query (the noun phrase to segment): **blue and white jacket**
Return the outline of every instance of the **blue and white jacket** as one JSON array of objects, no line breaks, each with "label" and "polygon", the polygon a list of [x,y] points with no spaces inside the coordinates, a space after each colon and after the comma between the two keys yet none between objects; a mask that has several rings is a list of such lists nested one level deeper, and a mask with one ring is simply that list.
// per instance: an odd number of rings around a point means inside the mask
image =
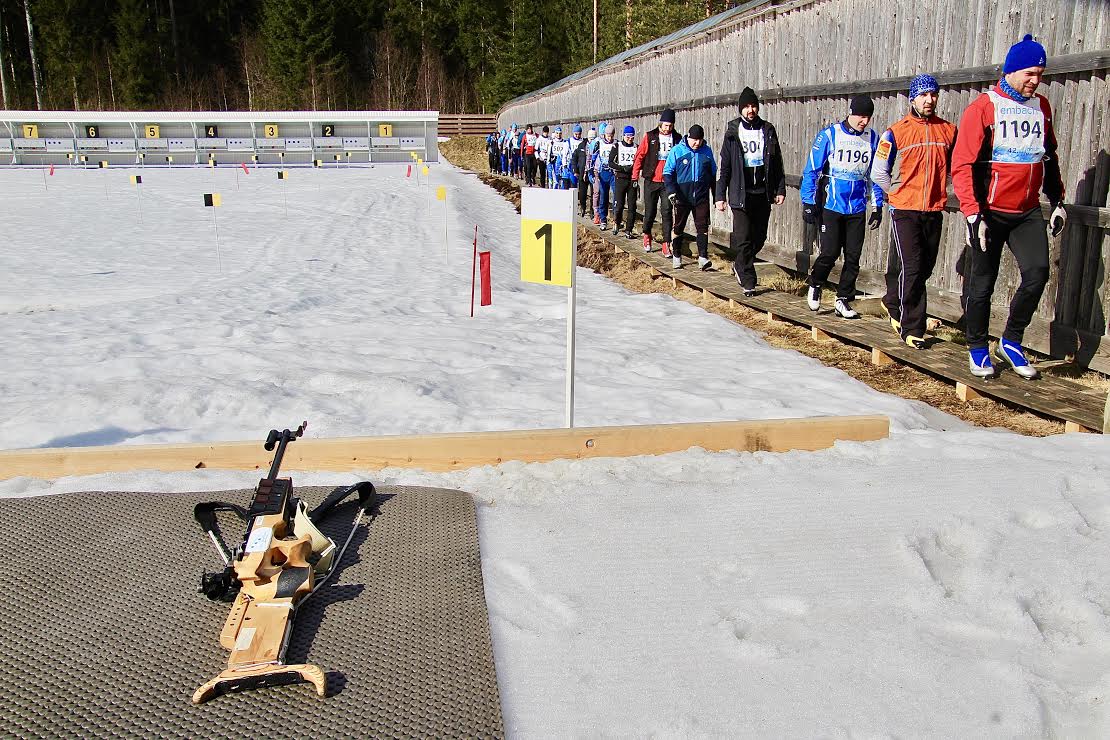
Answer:
[{"label": "blue and white jacket", "polygon": [[697,150],[691,150],[685,136],[681,142],[671,148],[666,159],[663,170],[663,179],[668,194],[678,194],[679,198],[689,205],[695,205],[710,198],[714,190],[717,173],[716,161],[711,147],[704,141]]},{"label": "blue and white jacket", "polygon": [[884,192],[870,180],[870,168],[879,139],[878,133],[869,128],[857,134],[843,121],[824,128],[815,139],[803,172],[800,189],[800,196],[803,203],[812,205],[817,203],[819,178],[824,178],[824,208],[846,215],[855,215],[866,212],[868,188],[870,188],[875,209],[880,209],[884,203]]}]

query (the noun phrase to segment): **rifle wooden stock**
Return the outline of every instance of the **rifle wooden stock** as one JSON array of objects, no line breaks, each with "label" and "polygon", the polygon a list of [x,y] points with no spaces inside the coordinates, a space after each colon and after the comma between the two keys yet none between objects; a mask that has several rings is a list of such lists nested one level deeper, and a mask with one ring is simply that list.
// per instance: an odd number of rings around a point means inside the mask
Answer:
[{"label": "rifle wooden stock", "polygon": [[[298,677],[314,685],[319,696],[324,697],[326,685],[325,675],[319,667],[307,664],[287,665],[283,663],[295,605],[313,590],[314,570],[308,559],[313,550],[311,538],[307,533],[294,539],[282,512],[255,516],[250,523],[248,540],[240,557],[234,561],[234,569],[241,586],[220,635],[220,644],[231,652],[226,670],[197,689],[191,700],[197,704],[226,691],[291,682]],[[265,479],[260,485],[260,490],[270,490]]]}]

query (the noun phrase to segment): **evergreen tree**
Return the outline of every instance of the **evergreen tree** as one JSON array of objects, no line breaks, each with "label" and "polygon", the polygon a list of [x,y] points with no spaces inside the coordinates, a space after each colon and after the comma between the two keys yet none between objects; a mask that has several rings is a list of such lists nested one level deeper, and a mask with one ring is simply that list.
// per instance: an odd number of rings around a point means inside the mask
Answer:
[{"label": "evergreen tree", "polygon": [[152,105],[157,97],[160,78],[158,71],[160,67],[158,49],[154,39],[154,27],[145,0],[118,0],[113,22],[115,33],[115,51],[112,56],[113,74],[120,104],[125,108],[144,109]]}]

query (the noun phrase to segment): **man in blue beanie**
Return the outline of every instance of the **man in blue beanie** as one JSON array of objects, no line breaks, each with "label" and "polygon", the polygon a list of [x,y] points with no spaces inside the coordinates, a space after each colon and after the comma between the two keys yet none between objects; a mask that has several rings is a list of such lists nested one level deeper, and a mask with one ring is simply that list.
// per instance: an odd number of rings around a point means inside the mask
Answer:
[{"label": "man in blue beanie", "polygon": [[627,238],[634,239],[633,230],[637,197],[635,184],[632,178],[632,171],[637,151],[634,126],[626,125],[623,129],[622,138],[610,152],[610,166],[615,176],[615,192],[613,212],[615,225],[613,235],[619,235],[623,227]]},{"label": "man in blue beanie", "polygon": [[[1031,321],[1049,278],[1048,235],[1059,236],[1065,225],[1064,194],[1050,104],[1045,97],[1036,93],[1047,63],[1046,51],[1029,35],[1009,49],[1003,68],[1003,76],[995,87],[973,100],[962,116],[952,159],[954,189],[967,224],[963,298],[970,372],[977,377],[991,377],[994,373],[989,351],[989,325],[992,296],[999,270],[1003,245],[1008,245],[1017,262],[1022,279],[1011,301],[1008,319],[996,351],[996,357],[1022,378],[1035,379],[1040,374],[1026,359],[1022,345],[1024,332]],[[1041,212],[1039,194],[1042,189],[1052,209],[1047,229]]]}]

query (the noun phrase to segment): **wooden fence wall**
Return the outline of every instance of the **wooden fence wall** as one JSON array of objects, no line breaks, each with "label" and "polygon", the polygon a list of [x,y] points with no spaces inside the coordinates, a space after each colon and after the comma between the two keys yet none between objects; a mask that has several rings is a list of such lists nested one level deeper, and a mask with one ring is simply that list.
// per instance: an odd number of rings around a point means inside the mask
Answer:
[{"label": "wooden fence wall", "polygon": [[438,121],[438,135],[443,136],[468,135],[487,135],[495,130],[497,122],[495,115],[475,114],[446,114],[440,113]]},{"label": "wooden fence wall", "polygon": [[[908,111],[908,79],[921,72],[935,73],[943,89],[937,114],[956,123],[969,102],[999,77],[999,66],[1011,44],[1030,32],[1046,47],[1050,60],[1042,89],[1053,105],[1070,222],[1063,236],[1051,243],[1053,268],[1049,287],[1025,340],[1030,347],[1058,356],[1075,354],[1080,362],[1110,373],[1110,280],[1106,279],[1110,256],[1110,81],[1110,0],[800,0],[764,0],[724,14],[715,25],[608,65],[604,63],[562,85],[509,102],[498,114],[498,125],[565,122],[633,124],[639,135],[656,125],[661,108],[676,108],[680,132],[699,122],[716,152],[728,121],[738,115],[735,99],[742,88],[751,85],[762,97],[761,115],[776,126],[782,143],[789,185],[787,203],[774,211],[763,257],[795,269],[807,269],[817,236],[802,224],[797,188],[805,157],[818,129],[847,115],[847,99],[860,91],[871,94],[877,106],[872,126],[881,131]],[[930,312],[950,320],[959,319],[964,229],[951,198],[941,256],[930,284]],[[889,252],[888,218],[880,231],[867,234],[859,287],[880,293]],[[1020,275],[1007,253],[996,291],[991,333],[999,334]],[[726,241],[732,215],[713,211],[715,237]]]}]

